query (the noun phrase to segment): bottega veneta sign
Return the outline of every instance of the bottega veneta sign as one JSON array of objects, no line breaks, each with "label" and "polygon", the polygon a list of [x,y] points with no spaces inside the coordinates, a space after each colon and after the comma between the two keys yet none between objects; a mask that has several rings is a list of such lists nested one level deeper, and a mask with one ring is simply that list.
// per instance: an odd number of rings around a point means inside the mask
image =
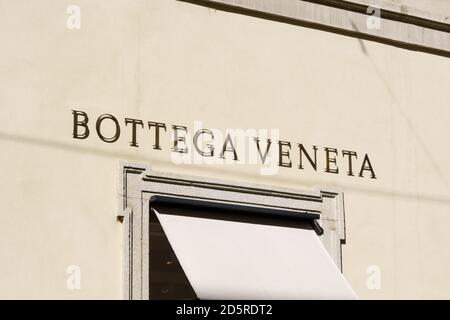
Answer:
[{"label": "bottega veneta sign", "polygon": [[[73,139],[88,139],[94,127],[98,138],[105,143],[114,143],[119,140],[125,127],[127,131],[130,147],[139,148],[138,131],[140,136],[144,134],[145,139],[151,139],[153,150],[163,150],[161,140],[164,135],[171,133],[171,144],[170,153],[184,155],[192,152],[203,158],[212,158],[225,159],[237,162],[241,161],[240,150],[235,138],[231,133],[224,134],[219,141],[217,132],[211,129],[199,128],[190,133],[187,126],[171,124],[170,126],[162,122],[148,121],[132,118],[126,118],[121,122],[114,116],[110,114],[102,114],[95,120],[95,124],[91,123],[89,116],[86,112],[78,110],[72,110],[73,122]],[[288,141],[255,135],[250,138],[253,144],[254,156],[263,165],[267,162],[271,155],[275,155],[277,166],[291,168],[296,167],[301,170],[307,169],[333,174],[343,174],[365,178],[377,179],[376,175],[368,154],[349,150],[341,150],[331,147],[306,146],[301,143],[292,143]],[[298,162],[294,164],[292,158],[294,151],[297,155]],[[323,169],[319,169],[318,160],[322,156]],[[113,130],[105,130],[106,125]],[[204,140],[210,141],[205,145]],[[187,138],[192,135],[192,139]]]}]

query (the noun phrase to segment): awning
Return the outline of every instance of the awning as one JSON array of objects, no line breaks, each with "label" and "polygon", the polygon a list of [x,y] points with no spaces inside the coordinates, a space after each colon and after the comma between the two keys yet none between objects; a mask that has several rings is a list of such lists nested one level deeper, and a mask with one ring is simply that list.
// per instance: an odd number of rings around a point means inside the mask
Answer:
[{"label": "awning", "polygon": [[213,211],[207,218],[189,214],[175,207],[152,207],[182,267],[198,298],[205,299],[356,299],[355,294],[327,252],[313,228],[307,224],[301,228],[288,226],[241,222],[237,220],[219,220]]}]

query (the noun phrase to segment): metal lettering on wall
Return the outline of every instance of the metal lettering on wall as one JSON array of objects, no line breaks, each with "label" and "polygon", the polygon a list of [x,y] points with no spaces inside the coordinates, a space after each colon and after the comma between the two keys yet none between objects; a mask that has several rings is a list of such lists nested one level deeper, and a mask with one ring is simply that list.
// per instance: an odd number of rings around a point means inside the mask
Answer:
[{"label": "metal lettering on wall", "polygon": [[[356,151],[348,150],[341,150],[331,147],[318,148],[314,145],[307,147],[301,143],[293,144],[289,141],[280,140],[274,141],[266,137],[253,136],[252,141],[261,164],[265,164],[269,151],[276,152],[277,167],[293,168],[291,157],[294,147],[299,156],[297,168],[304,171],[306,167],[318,172],[318,150],[322,153],[324,164],[323,172],[333,174],[343,174],[365,178],[377,179],[376,175],[370,159],[366,152],[361,158]],[[207,135],[211,142],[216,138],[213,130],[201,128],[195,131],[192,140],[193,150],[187,146],[189,130],[187,126],[171,124],[172,145],[170,149],[171,153],[186,154],[192,151],[205,158],[215,157],[223,159],[229,159],[236,162],[240,161],[240,155],[236,144],[228,133],[218,148],[211,144],[202,147],[200,140]],[[152,149],[157,150],[163,150],[161,143],[162,135],[168,134],[166,123],[130,118],[125,118],[123,122],[124,126],[129,128],[130,147],[139,147],[137,130],[147,130],[153,137]],[[102,142],[113,143],[118,141],[122,134],[120,121],[112,114],[103,114],[95,120],[95,133]],[[73,139],[87,139],[91,134],[92,128],[87,112],[72,109],[73,121]],[[114,128],[112,133],[106,134],[102,128],[105,122]],[[342,171],[338,162],[338,158],[346,170]],[[260,145],[265,143],[265,149]],[[217,155],[215,149],[220,149]]]}]

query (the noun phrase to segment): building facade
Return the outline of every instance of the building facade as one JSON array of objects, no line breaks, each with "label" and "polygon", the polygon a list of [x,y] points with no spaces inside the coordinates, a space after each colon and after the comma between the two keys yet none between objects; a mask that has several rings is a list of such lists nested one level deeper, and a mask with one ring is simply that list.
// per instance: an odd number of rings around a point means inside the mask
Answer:
[{"label": "building facade", "polygon": [[[217,0],[213,1],[141,0],[14,1],[0,0],[1,47],[0,54],[0,149],[2,220],[0,227],[0,299],[95,299],[152,298],[146,285],[150,276],[148,257],[149,243],[137,239],[148,239],[152,195],[199,199],[241,206],[235,210],[259,209],[280,212],[300,210],[308,219],[316,219],[322,244],[356,296],[363,299],[450,299],[450,174],[447,136],[450,117],[450,6],[448,1],[385,0],[377,1]],[[178,233],[167,233],[170,221],[162,224],[176,253],[189,259],[189,253],[175,243]],[[185,272],[191,282],[197,270]]]}]

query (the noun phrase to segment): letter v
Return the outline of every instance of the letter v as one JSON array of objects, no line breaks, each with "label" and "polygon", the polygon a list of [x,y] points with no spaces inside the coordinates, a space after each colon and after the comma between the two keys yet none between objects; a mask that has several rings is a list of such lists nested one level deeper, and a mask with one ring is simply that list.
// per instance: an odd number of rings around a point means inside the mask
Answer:
[{"label": "letter v", "polygon": [[267,144],[266,149],[264,155],[261,152],[259,142],[259,138],[255,137],[254,136],[254,140],[256,143],[257,149],[259,154],[262,161],[262,164],[266,164],[265,163],[271,144],[271,140],[269,139],[267,139]]}]

